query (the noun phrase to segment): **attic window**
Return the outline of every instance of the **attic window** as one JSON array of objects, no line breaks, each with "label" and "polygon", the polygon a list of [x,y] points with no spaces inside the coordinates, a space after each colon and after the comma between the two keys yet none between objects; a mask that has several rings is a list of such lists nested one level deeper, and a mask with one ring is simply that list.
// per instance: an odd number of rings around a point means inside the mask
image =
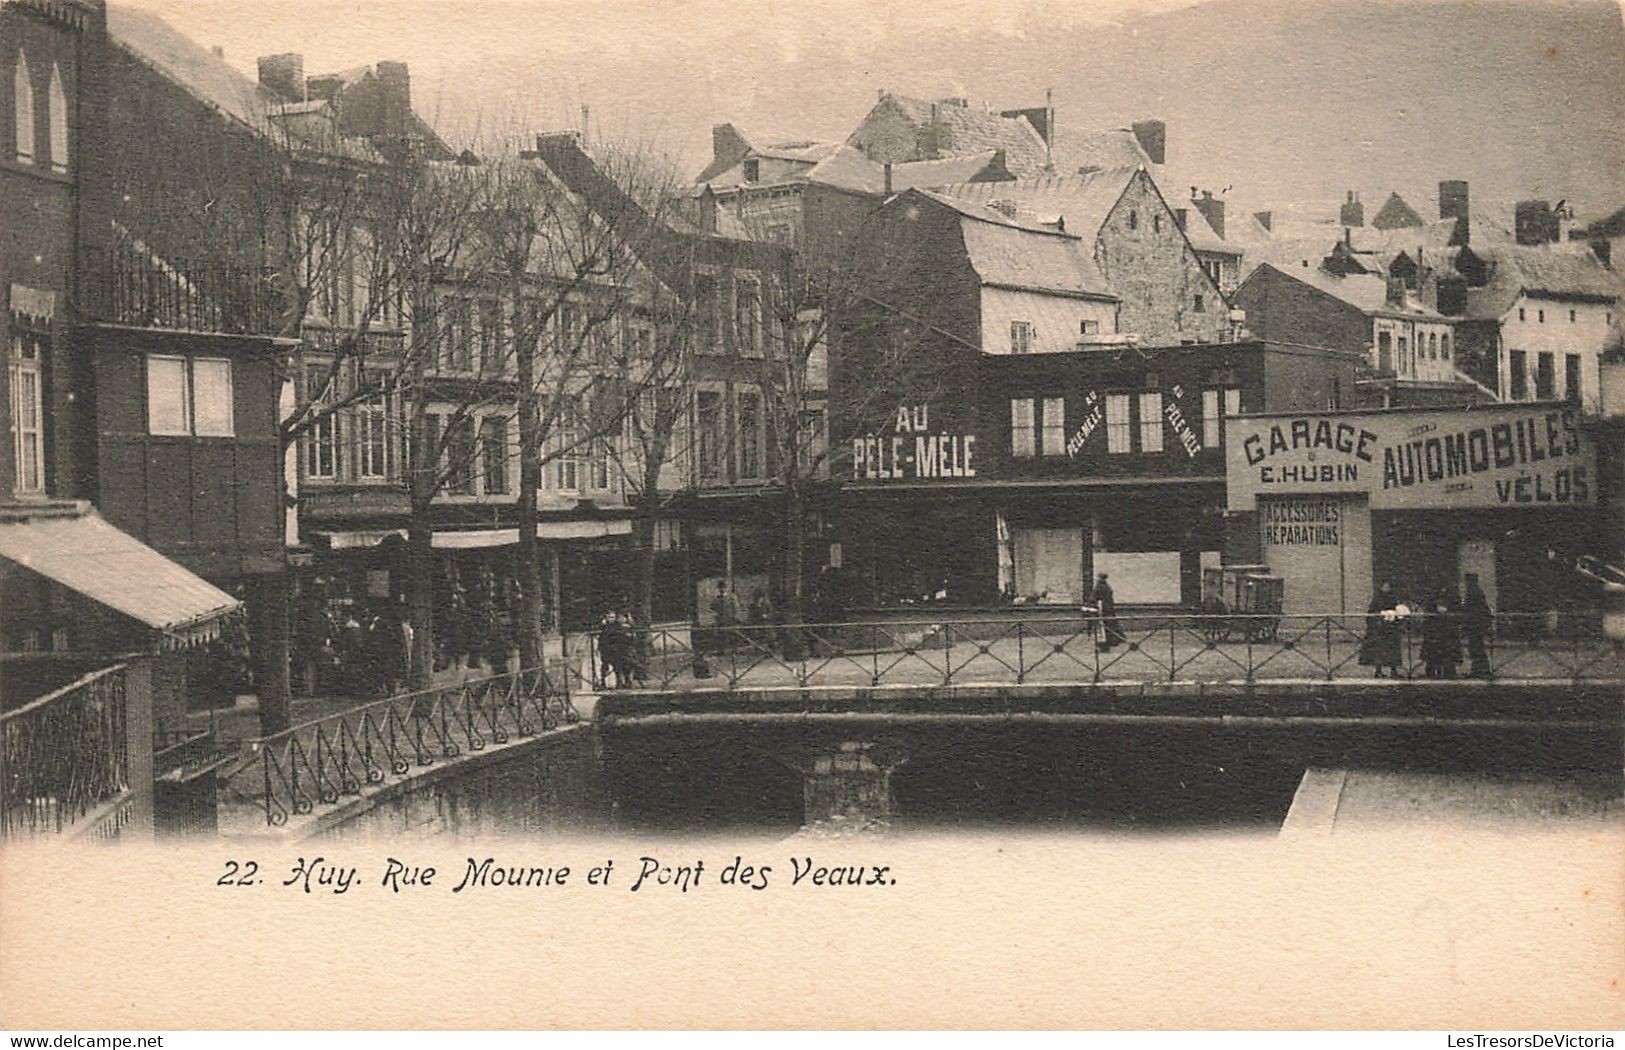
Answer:
[{"label": "attic window", "polygon": [[1138,225],[1138,221],[1137,210],[1129,210],[1127,218],[1127,222],[1128,228],[1132,230],[1137,229]]},{"label": "attic window", "polygon": [[757,182],[760,178],[760,160],[752,158],[744,161],[744,170],[743,174],[745,182]]},{"label": "attic window", "polygon": [[1153,230],[1160,233],[1162,228],[1161,219],[1161,215],[1154,213],[1153,216]]},{"label": "attic window", "polygon": [[1201,293],[1196,293],[1194,297],[1194,312],[1201,313],[1205,312],[1205,296]]},{"label": "attic window", "polygon": [[1033,339],[1033,327],[1030,322],[1022,321],[1012,321],[1010,326],[1011,348],[1011,354],[1025,354],[1031,351]]}]

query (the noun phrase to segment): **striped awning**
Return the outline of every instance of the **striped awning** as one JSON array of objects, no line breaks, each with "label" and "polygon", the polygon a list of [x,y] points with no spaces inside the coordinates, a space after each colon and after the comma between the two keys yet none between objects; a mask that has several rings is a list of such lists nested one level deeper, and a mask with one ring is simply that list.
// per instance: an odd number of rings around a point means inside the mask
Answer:
[{"label": "striped awning", "polygon": [[210,640],[218,635],[222,619],[242,607],[240,601],[112,525],[84,504],[53,503],[39,508],[7,507],[0,515],[0,556],[163,634],[166,646],[182,647]]}]

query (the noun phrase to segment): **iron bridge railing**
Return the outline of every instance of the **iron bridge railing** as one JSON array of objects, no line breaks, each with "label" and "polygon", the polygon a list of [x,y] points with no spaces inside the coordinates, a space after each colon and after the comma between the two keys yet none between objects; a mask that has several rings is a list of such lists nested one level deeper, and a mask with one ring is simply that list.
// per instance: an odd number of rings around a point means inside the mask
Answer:
[{"label": "iron bridge railing", "polygon": [[[1365,615],[1139,614],[1116,617],[1108,626],[1097,615],[1048,615],[825,624],[635,629],[596,631],[587,658],[570,662],[569,673],[586,688],[634,688],[731,691],[841,686],[1199,682],[1470,678],[1486,681],[1610,681],[1622,678],[1621,644],[1602,635],[1600,613],[1493,615],[1475,660],[1475,632],[1456,615],[1409,616],[1370,631]],[[1381,638],[1366,639],[1386,632],[1391,651],[1380,652]]]},{"label": "iron bridge railing", "polygon": [[414,770],[548,731],[580,720],[561,675],[540,670],[523,670],[453,685],[389,697],[304,723],[272,736],[245,741],[235,766],[223,773],[220,801],[224,808],[249,806],[263,811],[266,824],[280,827],[293,815],[311,814],[317,804],[333,804],[393,777],[405,777]]},{"label": "iron bridge railing", "polygon": [[63,832],[86,818],[91,812],[135,790],[151,791],[151,786],[130,784],[124,664],[100,669],[0,717],[0,839]]}]

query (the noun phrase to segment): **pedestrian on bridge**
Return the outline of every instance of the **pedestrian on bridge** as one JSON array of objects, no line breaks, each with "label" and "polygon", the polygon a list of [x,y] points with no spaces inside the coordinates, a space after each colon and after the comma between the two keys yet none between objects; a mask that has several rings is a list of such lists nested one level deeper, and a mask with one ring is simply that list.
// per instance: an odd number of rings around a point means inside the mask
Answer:
[{"label": "pedestrian on bridge", "polygon": [[1365,635],[1360,645],[1359,664],[1374,667],[1374,677],[1384,677],[1384,668],[1388,668],[1394,678],[1400,677],[1401,652],[1401,628],[1395,609],[1395,603],[1391,585],[1385,581],[1379,587],[1368,607],[1365,626]]},{"label": "pedestrian on bridge", "polygon": [[1097,646],[1099,651],[1107,651],[1126,641],[1116,610],[1114,595],[1106,573],[1100,573],[1094,589],[1093,598],[1101,628],[1101,639]]}]

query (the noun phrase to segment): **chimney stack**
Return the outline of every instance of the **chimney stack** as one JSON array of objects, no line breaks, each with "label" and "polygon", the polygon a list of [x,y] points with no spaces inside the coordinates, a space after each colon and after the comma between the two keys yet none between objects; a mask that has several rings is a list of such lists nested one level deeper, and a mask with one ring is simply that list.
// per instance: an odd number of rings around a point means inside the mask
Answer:
[{"label": "chimney stack", "polygon": [[258,57],[258,78],[260,86],[287,102],[302,101],[307,97],[302,54],[296,52]]},{"label": "chimney stack", "polygon": [[1254,213],[1254,218],[1266,232],[1272,232],[1272,222],[1273,216],[1271,211],[1260,211]]},{"label": "chimney stack", "polygon": [[1223,240],[1225,231],[1224,214],[1224,200],[1214,197],[1211,191],[1203,190],[1200,198],[1193,198],[1192,203],[1202,214],[1217,236]]},{"label": "chimney stack", "polygon": [[751,148],[731,123],[715,124],[712,129],[713,151],[713,160],[712,171],[722,171],[733,166],[743,159]]},{"label": "chimney stack", "polygon": [[1363,227],[1364,223],[1363,207],[1356,192],[1348,191],[1347,198],[1340,210],[1340,224],[1346,227]]},{"label": "chimney stack", "polygon": [[1439,219],[1455,219],[1456,229],[1450,243],[1454,246],[1465,245],[1470,242],[1470,210],[1469,183],[1464,180],[1444,180],[1439,183]]},{"label": "chimney stack", "polygon": [[1161,166],[1165,163],[1166,149],[1166,123],[1158,118],[1133,122],[1131,129],[1140,147],[1146,154],[1153,164]]},{"label": "chimney stack", "polygon": [[1541,200],[1519,201],[1515,206],[1515,240],[1519,245],[1540,245],[1560,240],[1560,225],[1559,214],[1549,206],[1548,202]]}]

